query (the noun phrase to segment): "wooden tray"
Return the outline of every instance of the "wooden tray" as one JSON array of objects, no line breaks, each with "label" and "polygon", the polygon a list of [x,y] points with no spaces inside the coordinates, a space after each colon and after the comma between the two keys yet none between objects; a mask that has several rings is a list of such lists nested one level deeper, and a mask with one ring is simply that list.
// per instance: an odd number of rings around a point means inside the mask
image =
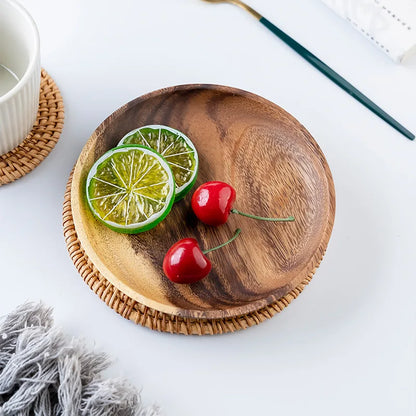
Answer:
[{"label": "wooden tray", "polygon": [[[120,291],[141,304],[167,314],[199,319],[217,319],[243,315],[261,309],[284,296],[306,279],[319,264],[327,246],[333,226],[335,207],[335,194],[330,170],[320,149],[309,133],[299,122],[278,106],[256,95],[232,88],[212,85],[186,85],[160,90],[138,98],[120,108],[104,121],[90,137],[76,164],[71,189],[71,203],[75,229],[85,253],[102,275]],[[275,224],[253,220],[232,214],[227,224],[216,228],[205,226],[194,217],[190,208],[191,193],[183,200],[175,205],[168,217],[154,229],[146,233],[130,236],[113,232],[94,219],[84,200],[85,179],[92,164],[106,151],[117,144],[122,136],[132,129],[147,124],[165,124],[182,131],[194,142],[200,156],[200,168],[196,186],[208,180],[223,180],[233,185],[237,191],[236,209],[264,216],[295,216],[296,222]],[[242,234],[234,243],[209,255],[214,267],[207,279],[191,285],[175,285],[163,275],[162,266],[163,257],[170,246],[179,239],[186,237],[196,237],[203,248],[212,247],[228,239],[237,227],[242,228]]]}]

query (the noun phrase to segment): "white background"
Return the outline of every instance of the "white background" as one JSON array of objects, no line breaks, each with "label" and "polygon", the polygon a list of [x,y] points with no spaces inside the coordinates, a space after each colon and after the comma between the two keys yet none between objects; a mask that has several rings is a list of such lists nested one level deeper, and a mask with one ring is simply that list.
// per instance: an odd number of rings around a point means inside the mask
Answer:
[{"label": "white background", "polygon": [[[23,301],[41,299],[55,308],[56,321],[68,334],[86,338],[116,359],[108,375],[125,377],[141,388],[144,402],[160,404],[165,416],[252,415],[271,414],[336,416],[365,415],[415,415],[415,266],[416,144],[404,138],[316,71],[247,14],[229,5],[209,5],[197,0],[88,0],[22,0],[37,22],[41,36],[42,64],[59,84],[65,103],[66,118],[63,134],[52,154],[31,174],[0,189],[0,266],[1,291],[0,314],[6,313]],[[61,218],[63,196],[68,175],[89,135],[110,113],[131,99],[161,87],[194,82],[215,83],[242,88],[258,94],[282,106],[306,126],[323,149],[333,173],[337,195],[336,223],[326,256],[310,285],[285,311],[257,327],[234,334],[211,337],[188,337],[157,333],[124,320],[97,298],[79,277],[67,253],[62,233]],[[405,65],[396,64],[317,0],[251,0],[251,5],[307,47],[415,133],[416,57]]]}]

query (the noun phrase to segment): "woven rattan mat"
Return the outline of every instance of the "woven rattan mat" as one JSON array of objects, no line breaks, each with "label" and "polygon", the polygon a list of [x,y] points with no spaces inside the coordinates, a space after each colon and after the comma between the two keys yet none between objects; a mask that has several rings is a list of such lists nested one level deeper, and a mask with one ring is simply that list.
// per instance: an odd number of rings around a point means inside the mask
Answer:
[{"label": "woven rattan mat", "polygon": [[64,198],[63,211],[63,220],[64,236],[69,254],[76,268],[83,279],[92,290],[110,307],[123,317],[141,325],[157,331],[189,335],[209,335],[233,332],[256,325],[272,317],[290,304],[302,291],[312,278],[316,269],[298,286],[286,295],[268,306],[246,315],[223,319],[194,319],[181,317],[164,313],[148,307],[134,300],[123,293],[110,283],[97,269],[89,259],[82,247],[77,235],[74,224],[71,207],[71,194],[72,172],[68,181]]},{"label": "woven rattan mat", "polygon": [[43,68],[41,74],[40,98],[37,119],[31,131],[23,142],[18,146],[9,152],[0,156],[0,186],[11,182],[21,177],[30,172],[42,162],[48,155],[54,147],[59,138],[62,131],[64,118],[64,107],[62,98],[59,90],[54,81]]}]

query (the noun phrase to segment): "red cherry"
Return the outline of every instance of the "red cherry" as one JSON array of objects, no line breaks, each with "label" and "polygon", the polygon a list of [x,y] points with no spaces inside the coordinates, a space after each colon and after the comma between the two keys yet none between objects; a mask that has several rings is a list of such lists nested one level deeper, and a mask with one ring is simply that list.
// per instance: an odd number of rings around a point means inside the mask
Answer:
[{"label": "red cherry", "polygon": [[208,275],[212,267],[210,260],[204,255],[207,253],[223,247],[233,241],[239,234],[241,230],[237,229],[233,237],[226,242],[216,247],[203,251],[200,248],[197,241],[192,238],[187,238],[180,240],[171,246],[164,258],[163,265],[163,269],[166,276],[172,281],[176,283],[185,284],[194,283],[202,279]]},{"label": "red cherry", "polygon": [[236,192],[233,187],[226,183],[218,181],[209,181],[197,188],[192,197],[192,208],[196,216],[203,222],[208,225],[217,226],[223,224],[227,221],[229,215],[236,197]]},{"label": "red cherry", "polygon": [[193,283],[202,279],[208,275],[212,267],[210,260],[204,255],[199,246],[197,241],[193,238],[185,238],[172,245],[165,256],[163,263],[163,268],[166,275],[170,280],[176,283]]},{"label": "red cherry", "polygon": [[287,222],[295,220],[293,216],[285,218],[269,218],[245,213],[233,208],[233,204],[236,198],[236,190],[230,185],[220,181],[211,181],[203,184],[197,188],[192,197],[191,204],[194,212],[198,219],[208,225],[216,226],[226,223],[230,213],[235,213],[247,217],[259,220],[277,222]]}]

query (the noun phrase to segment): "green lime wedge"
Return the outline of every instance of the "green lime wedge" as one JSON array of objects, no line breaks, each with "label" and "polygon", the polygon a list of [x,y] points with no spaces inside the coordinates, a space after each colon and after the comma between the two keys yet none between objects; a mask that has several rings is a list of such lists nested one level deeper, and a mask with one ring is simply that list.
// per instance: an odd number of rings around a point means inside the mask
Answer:
[{"label": "green lime wedge", "polygon": [[97,160],[89,172],[86,184],[86,195],[88,204],[95,217],[111,229],[122,233],[133,234],[149,230],[163,220],[170,211],[174,201],[175,193],[175,184],[172,172],[166,161],[157,153],[151,149],[137,145],[125,145],[111,149]]},{"label": "green lime wedge", "polygon": [[172,170],[176,185],[176,194],[175,201],[182,199],[192,187],[196,180],[198,168],[198,154],[195,147],[189,138],[179,131],[167,126],[159,125],[149,125],[131,131],[122,138],[119,145],[126,144],[139,144],[150,148],[154,150],[164,157]]}]

